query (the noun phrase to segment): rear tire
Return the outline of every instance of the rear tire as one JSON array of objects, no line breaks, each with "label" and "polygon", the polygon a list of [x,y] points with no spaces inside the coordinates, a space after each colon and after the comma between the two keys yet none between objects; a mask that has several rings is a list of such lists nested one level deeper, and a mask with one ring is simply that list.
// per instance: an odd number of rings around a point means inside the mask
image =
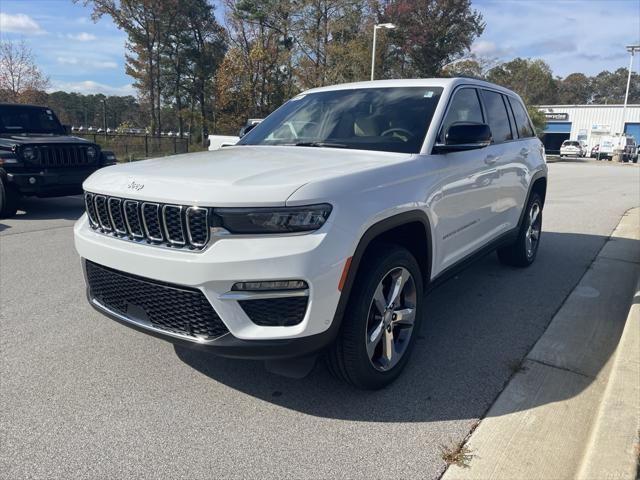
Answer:
[{"label": "rear tire", "polygon": [[375,248],[364,257],[350,296],[338,337],[327,354],[327,365],[334,376],[358,388],[371,390],[383,388],[395,380],[401,373],[409,359],[421,323],[423,299],[423,281],[419,265],[414,256],[406,249],[397,245],[385,244]]},{"label": "rear tire", "polygon": [[537,192],[533,192],[526,207],[525,214],[516,241],[510,245],[498,249],[497,254],[499,259],[502,263],[507,265],[521,268],[530,266],[535,260],[540,242],[542,222],[542,210],[543,204],[541,196]]},{"label": "rear tire", "polygon": [[9,218],[15,215],[18,209],[20,197],[18,190],[12,185],[7,184],[4,180],[0,179],[0,218]]}]

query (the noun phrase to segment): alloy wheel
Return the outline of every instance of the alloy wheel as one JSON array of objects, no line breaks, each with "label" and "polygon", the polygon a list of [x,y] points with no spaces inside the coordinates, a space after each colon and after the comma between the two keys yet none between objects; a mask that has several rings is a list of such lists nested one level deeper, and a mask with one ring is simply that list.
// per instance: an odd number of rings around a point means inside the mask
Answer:
[{"label": "alloy wheel", "polygon": [[532,258],[536,251],[539,242],[541,230],[541,206],[537,201],[531,204],[528,217],[528,225],[525,237],[525,245],[527,258]]},{"label": "alloy wheel", "polygon": [[416,317],[417,293],[414,279],[410,272],[404,267],[396,267],[383,276],[376,289],[369,308],[366,335],[366,348],[369,359],[374,368],[380,371],[389,371],[397,364],[406,352],[413,332]]}]

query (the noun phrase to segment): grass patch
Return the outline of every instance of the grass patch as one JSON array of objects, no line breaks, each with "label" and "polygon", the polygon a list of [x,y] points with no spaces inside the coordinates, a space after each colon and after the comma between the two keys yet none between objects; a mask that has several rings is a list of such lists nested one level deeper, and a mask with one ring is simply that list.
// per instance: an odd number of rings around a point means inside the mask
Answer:
[{"label": "grass patch", "polygon": [[448,445],[441,445],[441,458],[449,465],[455,465],[462,468],[469,468],[471,460],[473,459],[474,455],[470,449],[462,442],[458,443],[451,443]]}]

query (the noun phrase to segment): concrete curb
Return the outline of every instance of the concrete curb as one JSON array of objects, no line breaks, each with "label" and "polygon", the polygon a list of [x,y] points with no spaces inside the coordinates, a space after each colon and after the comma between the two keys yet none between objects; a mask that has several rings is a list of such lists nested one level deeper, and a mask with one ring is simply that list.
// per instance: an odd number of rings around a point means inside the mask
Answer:
[{"label": "concrete curb", "polygon": [[638,470],[638,460],[640,453],[639,433],[640,423],[640,280],[639,280],[626,324],[616,352],[611,374],[593,427],[592,434],[577,477],[583,479],[634,479]]},{"label": "concrete curb", "polygon": [[451,465],[443,475],[443,480],[462,479],[518,479],[549,478],[612,479],[635,478],[638,458],[638,433],[640,378],[640,326],[637,318],[640,307],[635,303],[629,313],[629,299],[633,297],[639,302],[636,285],[640,276],[640,207],[627,212],[588,270],[552,320],[550,324],[467,442],[466,447],[473,456],[467,467]]}]

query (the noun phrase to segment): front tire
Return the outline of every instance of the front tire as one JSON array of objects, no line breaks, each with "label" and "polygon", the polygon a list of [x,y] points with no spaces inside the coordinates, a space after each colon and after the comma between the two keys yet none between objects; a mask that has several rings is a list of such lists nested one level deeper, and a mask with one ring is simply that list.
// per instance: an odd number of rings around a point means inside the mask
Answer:
[{"label": "front tire", "polygon": [[378,246],[363,258],[361,269],[357,274],[338,338],[328,353],[327,363],[331,372],[338,378],[359,388],[372,390],[383,388],[395,380],[403,370],[410,356],[421,323],[423,299],[423,281],[419,265],[414,256],[405,248],[388,244]]},{"label": "front tire", "polygon": [[540,241],[542,224],[542,210],[543,204],[541,196],[537,192],[533,192],[526,208],[525,215],[520,228],[516,241],[512,244],[498,249],[497,254],[499,259],[502,263],[507,265],[521,268],[530,266],[534,261],[536,257]]},{"label": "front tire", "polygon": [[20,195],[16,188],[12,185],[8,185],[4,180],[0,179],[0,218],[9,218],[15,215],[18,209],[20,197]]}]

